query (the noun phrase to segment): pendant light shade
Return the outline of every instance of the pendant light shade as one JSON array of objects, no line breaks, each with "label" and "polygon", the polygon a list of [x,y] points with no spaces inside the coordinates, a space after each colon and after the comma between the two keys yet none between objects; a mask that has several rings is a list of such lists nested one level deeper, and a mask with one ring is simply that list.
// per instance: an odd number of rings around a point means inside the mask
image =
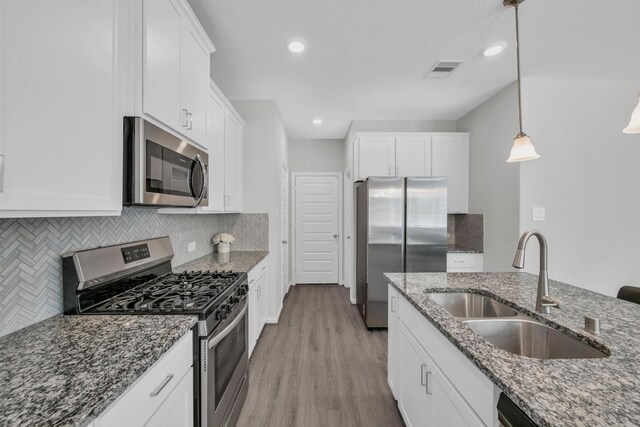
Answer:
[{"label": "pendant light shade", "polygon": [[633,111],[631,117],[630,121],[627,127],[623,131],[624,133],[631,134],[636,133],[640,133],[640,94],[638,104]]},{"label": "pendant light shade", "polygon": [[537,153],[528,135],[527,134],[520,132],[514,140],[513,146],[511,150],[510,156],[507,160],[509,163],[526,161],[538,159],[540,157]]},{"label": "pendant light shade", "polygon": [[503,0],[503,4],[507,7],[512,7],[515,9],[516,39],[517,69],[518,106],[519,132],[514,139],[510,155],[507,161],[509,163],[533,160],[540,158],[535,149],[528,135],[524,133],[522,125],[522,105],[521,82],[520,59],[519,19],[519,4],[525,0]]}]

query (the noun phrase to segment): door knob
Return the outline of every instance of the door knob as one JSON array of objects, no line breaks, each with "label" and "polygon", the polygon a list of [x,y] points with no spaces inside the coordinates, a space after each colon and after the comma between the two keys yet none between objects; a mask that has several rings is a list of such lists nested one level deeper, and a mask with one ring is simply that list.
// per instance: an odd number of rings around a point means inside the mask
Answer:
[{"label": "door knob", "polygon": [[338,234],[334,234],[333,236],[334,238],[338,238],[339,235]]},{"label": "door knob", "polygon": [[282,243],[283,244],[287,244],[288,243],[287,240],[283,240]]}]

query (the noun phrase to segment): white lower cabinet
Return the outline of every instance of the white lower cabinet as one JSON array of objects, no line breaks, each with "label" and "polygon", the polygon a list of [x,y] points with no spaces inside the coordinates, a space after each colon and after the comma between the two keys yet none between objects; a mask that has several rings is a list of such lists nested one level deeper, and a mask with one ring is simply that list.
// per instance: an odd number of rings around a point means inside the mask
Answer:
[{"label": "white lower cabinet", "polygon": [[266,296],[266,292],[268,281],[268,258],[265,258],[252,269],[248,272],[249,288],[248,298],[249,324],[248,336],[249,346],[249,356],[251,356],[263,329],[266,323],[267,301]]},{"label": "white lower cabinet", "polygon": [[479,253],[449,253],[447,256],[447,272],[483,272],[483,254]]},{"label": "white lower cabinet", "polygon": [[[496,408],[499,391],[488,378],[446,339],[436,328],[389,284],[389,295],[396,298],[397,304],[393,307],[397,316],[395,321],[389,320],[389,350],[388,367],[390,386],[394,375],[392,390],[398,402],[398,407],[407,426],[419,427],[462,426],[496,426],[498,422]],[[396,346],[392,352],[391,345]]]},{"label": "white lower cabinet", "polygon": [[194,398],[193,379],[193,338],[191,330],[173,346],[94,421],[94,427],[150,426],[165,426],[170,427],[193,426],[193,402]]},{"label": "white lower cabinet", "polygon": [[398,302],[399,304],[399,292],[391,286],[389,286],[388,293],[388,355],[387,353],[388,361],[388,382],[394,397],[398,400],[396,385],[398,381],[399,369],[400,365],[398,362],[400,348],[399,323]]}]

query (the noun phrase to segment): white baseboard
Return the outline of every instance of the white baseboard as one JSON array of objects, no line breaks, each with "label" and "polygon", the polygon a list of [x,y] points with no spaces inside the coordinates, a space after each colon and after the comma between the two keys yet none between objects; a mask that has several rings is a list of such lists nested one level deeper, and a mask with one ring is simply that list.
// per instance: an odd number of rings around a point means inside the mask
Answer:
[{"label": "white baseboard", "polygon": [[273,317],[266,317],[266,323],[269,324],[277,324],[283,308],[283,304],[281,302],[277,315]]},{"label": "white baseboard", "polygon": [[350,300],[351,304],[355,305],[356,303],[356,302],[355,298],[350,297]]}]

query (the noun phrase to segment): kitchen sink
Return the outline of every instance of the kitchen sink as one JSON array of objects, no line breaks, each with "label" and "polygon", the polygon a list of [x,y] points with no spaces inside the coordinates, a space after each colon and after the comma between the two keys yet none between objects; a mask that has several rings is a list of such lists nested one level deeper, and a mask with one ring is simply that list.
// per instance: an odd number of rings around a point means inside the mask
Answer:
[{"label": "kitchen sink", "polygon": [[608,357],[609,355],[557,330],[535,321],[521,318],[515,319],[476,319],[464,321],[473,331],[501,349],[525,357],[540,359],[567,359],[600,358]]},{"label": "kitchen sink", "polygon": [[516,316],[518,312],[504,304],[484,295],[469,293],[433,293],[429,295],[431,299],[446,310],[455,317],[462,318],[483,318],[506,317]]}]

